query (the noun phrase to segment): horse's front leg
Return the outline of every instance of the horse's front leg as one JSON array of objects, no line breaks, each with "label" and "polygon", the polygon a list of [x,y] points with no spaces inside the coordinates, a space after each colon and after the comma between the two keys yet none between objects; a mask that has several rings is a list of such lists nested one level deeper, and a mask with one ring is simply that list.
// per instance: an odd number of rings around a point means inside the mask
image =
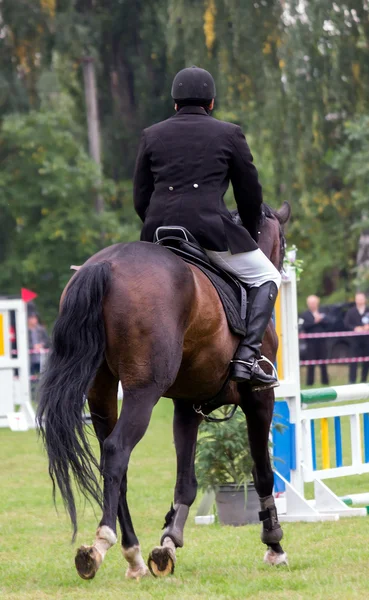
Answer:
[{"label": "horse's front leg", "polygon": [[261,540],[268,548],[264,558],[265,562],[272,565],[287,564],[287,556],[280,543],[283,536],[283,532],[279,522],[273,495],[274,477],[270,459],[269,446],[269,433],[273,415],[274,401],[274,390],[250,393],[247,385],[239,385],[241,397],[241,407],[247,419],[248,432],[251,454],[254,464],[253,469],[254,485],[259,496],[261,510],[259,514],[262,525]]},{"label": "horse's front leg", "polygon": [[183,547],[183,532],[190,508],[196,498],[197,488],[197,482],[195,474],[195,456],[198,428],[202,418],[194,410],[191,402],[178,400],[174,400],[174,414],[173,429],[177,460],[177,476],[174,497],[174,502],[165,518],[164,531],[161,537],[160,546],[154,548],[149,557],[148,563],[151,573],[155,576],[165,576],[174,572],[176,557],[176,549]]}]

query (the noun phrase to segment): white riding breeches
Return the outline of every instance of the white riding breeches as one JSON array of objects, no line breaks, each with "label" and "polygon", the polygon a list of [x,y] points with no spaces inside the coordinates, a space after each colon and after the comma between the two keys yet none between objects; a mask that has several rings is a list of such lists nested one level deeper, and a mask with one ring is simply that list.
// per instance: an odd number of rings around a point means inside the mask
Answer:
[{"label": "white riding breeches", "polygon": [[271,262],[262,251],[261,248],[253,251],[240,253],[232,255],[230,251],[216,252],[218,251],[205,250],[211,262],[222,269],[228,272],[243,283],[251,287],[259,287],[265,283],[273,281],[279,290],[281,279],[281,275]]}]

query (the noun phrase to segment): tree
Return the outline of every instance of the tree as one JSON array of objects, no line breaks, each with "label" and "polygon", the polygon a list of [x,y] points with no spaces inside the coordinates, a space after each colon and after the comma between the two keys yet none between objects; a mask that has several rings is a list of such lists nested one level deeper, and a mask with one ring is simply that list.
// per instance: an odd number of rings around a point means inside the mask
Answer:
[{"label": "tree", "polygon": [[[70,276],[70,264],[80,264],[100,248],[112,243],[137,237],[137,226],[119,224],[114,213],[110,209],[99,215],[94,212],[92,198],[94,194],[97,175],[97,166],[89,157],[81,144],[81,128],[73,121],[73,106],[67,95],[59,94],[50,105],[25,115],[15,114],[5,117],[0,133],[1,138],[0,159],[1,168],[0,183],[0,208],[4,217],[2,221],[4,240],[0,278],[0,288],[8,293],[18,293],[21,286],[29,287],[39,293],[39,304],[46,319],[55,317],[61,290]],[[106,179],[101,182],[101,191],[108,206],[113,206],[116,200],[116,185]]]},{"label": "tree", "polygon": [[356,279],[355,283],[358,289],[369,291],[369,117],[365,115],[353,121],[349,121],[344,125],[345,142],[335,153],[330,154],[330,164],[337,172],[343,183],[341,194],[346,197],[346,211],[349,206],[354,213],[350,235],[355,240],[359,239],[356,257]]},{"label": "tree", "polygon": [[30,3],[26,0],[2,0],[0,20],[1,31],[0,40],[0,89],[0,113],[8,112],[14,110],[25,110],[31,106],[36,107],[38,102],[37,85],[38,78],[44,67],[50,59],[50,47],[53,36],[53,25],[56,7],[55,0],[34,0]]},{"label": "tree", "polygon": [[[366,160],[366,141],[351,139],[353,127],[369,112],[369,9],[367,0],[303,0],[256,0],[248,3],[237,0],[162,0],[120,0],[1,0],[0,75],[0,157],[5,170],[0,179],[3,211],[0,226],[4,241],[0,254],[3,263],[2,284],[16,284],[4,270],[12,264],[17,273],[22,265],[22,278],[45,278],[43,243],[52,246],[45,233],[37,247],[30,240],[43,226],[69,232],[81,258],[101,247],[100,233],[105,230],[107,243],[119,219],[129,239],[139,231],[132,206],[131,177],[141,128],[172,115],[171,79],[179,69],[195,63],[212,71],[218,90],[214,115],[240,124],[247,135],[263,185],[265,200],[275,206],[287,199],[292,205],[292,220],[288,233],[289,240],[297,245],[306,264],[300,287],[301,298],[312,291],[331,298],[345,299],[352,291],[351,274],[357,260],[366,263],[367,218],[358,198],[365,202],[366,179],[357,171],[357,162]],[[102,144],[102,191],[108,210],[96,222],[91,214],[97,174],[86,153],[88,145],[81,61],[92,56],[96,70]],[[91,234],[82,245],[71,223],[62,226],[41,213],[45,197],[61,207],[66,173],[75,199],[76,223],[88,231],[91,222],[98,238]],[[33,136],[39,147],[46,147],[52,170],[45,163],[45,157],[33,158],[29,145]],[[26,174],[23,186],[5,153],[12,153],[15,165]],[[27,239],[25,246],[33,261],[26,262],[19,240]],[[52,240],[59,252],[63,252],[60,236]],[[343,161],[344,151],[357,158]],[[45,122],[52,123],[56,130],[51,134]],[[53,192],[45,196],[45,181]],[[10,200],[18,206],[18,211],[6,204]],[[63,139],[67,127],[72,139]],[[11,140],[10,123],[17,135]],[[360,253],[356,257],[360,237]]]}]

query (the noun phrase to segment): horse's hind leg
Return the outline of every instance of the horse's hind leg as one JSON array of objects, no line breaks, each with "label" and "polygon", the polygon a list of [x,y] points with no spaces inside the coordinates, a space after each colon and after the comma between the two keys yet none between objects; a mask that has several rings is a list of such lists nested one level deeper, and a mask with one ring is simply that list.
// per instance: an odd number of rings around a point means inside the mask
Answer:
[{"label": "horse's hind leg", "polygon": [[128,561],[128,567],[126,571],[126,577],[130,579],[139,579],[148,574],[148,569],[142,556],[140,545],[133,526],[126,497],[127,491],[127,472],[125,472],[122,481],[120,489],[120,494],[118,508],[118,518],[122,534],[122,550],[124,558]]},{"label": "horse's hind leg", "polygon": [[127,470],[131,452],[142,438],[148,427],[153,408],[161,396],[163,390],[160,390],[154,381],[140,388],[123,387],[124,397],[122,409],[115,428],[104,443],[103,452],[104,502],[103,515],[100,524],[100,528],[106,528],[116,537],[116,521],[118,516],[122,534],[123,554],[129,565],[126,576],[130,578],[139,578],[147,573],[147,568],[142,558],[139,543],[133,527],[126,498],[127,486]]},{"label": "horse's hind leg", "polygon": [[239,389],[241,396],[241,407],[246,416],[251,454],[254,463],[253,470],[254,483],[260,500],[261,510],[259,514],[262,525],[261,541],[269,547],[264,558],[265,562],[274,565],[287,564],[287,556],[280,543],[283,536],[282,528],[279,523],[273,495],[274,478],[269,453],[269,433],[273,415],[274,401],[274,390],[250,393],[246,385],[240,385]]},{"label": "horse's hind leg", "polygon": [[[78,572],[83,579],[90,579],[94,577],[102,562],[108,549],[117,542],[116,527],[116,522],[119,511],[123,537],[129,532],[126,549],[123,538],[123,552],[129,563],[135,565],[144,561],[138,559],[139,549],[138,541],[133,529],[125,497],[126,485],[126,473],[130,456],[133,449],[143,436],[148,426],[153,408],[161,395],[156,386],[153,384],[140,389],[124,389],[124,398],[120,416],[110,432],[112,421],[99,431],[101,438],[105,436],[102,446],[102,455],[101,466],[104,482],[103,505],[103,513],[93,545],[88,547],[83,546],[78,550],[76,558],[76,565]],[[148,571],[144,564],[137,576],[141,576]]]},{"label": "horse's hind leg", "polygon": [[177,477],[174,498],[174,503],[165,518],[165,530],[161,537],[160,546],[156,547],[150,554],[148,562],[151,573],[155,576],[164,576],[173,573],[176,559],[176,549],[183,546],[183,532],[190,507],[196,498],[197,484],[195,473],[195,454],[198,428],[202,418],[194,411],[192,402],[178,400],[174,400],[174,414],[173,429],[177,460]]},{"label": "horse's hind leg", "polygon": [[[103,445],[106,438],[111,434],[117,421],[117,400],[118,380],[111,372],[105,360],[96,374],[94,383],[88,394],[88,402],[93,425],[100,447],[100,454],[102,458]],[[109,532],[99,527],[97,531],[95,540],[93,546],[81,546],[77,551],[75,563],[78,574],[84,579],[92,579],[100,566],[107,551],[115,541]]]}]

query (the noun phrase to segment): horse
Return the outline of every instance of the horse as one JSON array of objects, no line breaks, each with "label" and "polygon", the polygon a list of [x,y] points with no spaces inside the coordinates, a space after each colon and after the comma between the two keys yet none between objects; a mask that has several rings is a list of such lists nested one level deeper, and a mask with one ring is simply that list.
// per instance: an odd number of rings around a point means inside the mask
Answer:
[{"label": "horse", "polygon": [[[260,498],[262,529],[261,540],[267,547],[264,561],[271,564],[286,563],[287,557],[280,543],[283,534],[273,499],[273,473],[269,455],[268,442],[274,404],[274,390],[253,392],[248,384],[229,381],[229,365],[239,343],[239,336],[231,333],[218,293],[203,272],[160,245],[140,241],[112,245],[93,255],[73,274],[61,296],[59,315],[54,325],[52,346],[40,386],[37,421],[47,451],[54,496],[58,485],[72,524],[74,541],[77,530],[77,516],[72,484],[72,477],[84,496],[99,503],[102,515],[93,544],[81,546],[76,552],[75,565],[78,573],[84,580],[93,578],[101,565],[109,548],[117,542],[116,521],[120,524],[123,555],[128,563],[126,577],[137,579],[149,573],[132,522],[127,501],[127,470],[132,450],[145,434],[154,407],[161,397],[172,398],[174,405],[174,438],[177,461],[177,472],[173,503],[165,519],[165,530],[158,545],[150,554],[148,564],[153,575],[163,576],[173,572],[177,549],[183,547],[183,531],[190,508],[196,498],[195,453],[199,425],[207,412],[217,407],[233,404],[241,408],[246,416],[255,487]],[[260,226],[260,246],[276,267],[282,270],[285,243],[283,227],[290,217],[290,206],[285,202],[278,212],[265,205]],[[87,399],[94,430],[100,446],[100,464],[96,459],[88,441],[82,414]],[[262,352],[273,364],[279,343],[271,320],[263,340]],[[117,395],[119,380],[124,392],[122,407],[118,416]],[[103,492],[100,487],[99,472],[103,480]]]}]

